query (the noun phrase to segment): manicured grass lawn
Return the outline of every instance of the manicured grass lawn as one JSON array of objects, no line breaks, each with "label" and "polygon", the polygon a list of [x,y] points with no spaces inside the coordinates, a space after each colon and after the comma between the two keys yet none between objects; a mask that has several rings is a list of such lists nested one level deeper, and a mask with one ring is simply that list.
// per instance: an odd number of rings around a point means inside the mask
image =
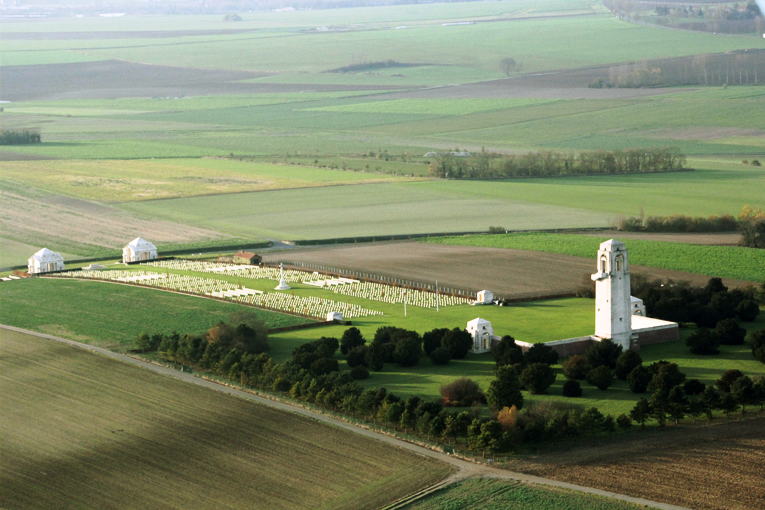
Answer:
[{"label": "manicured grass lawn", "polygon": [[[725,246],[706,246],[667,242],[630,239],[626,242],[631,264],[697,273],[706,275],[761,282],[765,279],[765,251],[752,248]],[[518,249],[556,253],[588,258],[598,251],[599,244],[609,239],[568,234],[522,233],[516,234],[428,238],[421,241],[431,243]]]},{"label": "manicured grass lawn", "polygon": [[39,508],[89,508],[218,509],[222,508],[305,509],[376,509],[445,478],[454,470],[447,464],[284,411],[280,411],[49,340],[4,330],[0,339],[2,353],[0,425],[3,431],[2,507],[23,510]]},{"label": "manicured grass lawn", "polygon": [[229,303],[149,289],[107,283],[57,279],[34,278],[2,283],[0,290],[0,321],[5,324],[117,349],[130,349],[140,332],[152,333],[157,332],[201,333],[221,321],[228,321],[233,313],[244,311],[253,311],[271,328],[281,327],[309,322],[301,318]]}]

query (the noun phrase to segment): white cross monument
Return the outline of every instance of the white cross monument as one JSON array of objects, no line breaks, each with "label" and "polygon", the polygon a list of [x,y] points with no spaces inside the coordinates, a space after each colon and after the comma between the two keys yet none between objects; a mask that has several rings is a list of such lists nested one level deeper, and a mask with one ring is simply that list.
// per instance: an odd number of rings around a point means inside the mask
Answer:
[{"label": "white cross monument", "polygon": [[280,263],[280,276],[281,276],[279,285],[274,289],[277,290],[289,290],[291,287],[288,286],[285,280],[284,276],[283,267],[283,263]]}]

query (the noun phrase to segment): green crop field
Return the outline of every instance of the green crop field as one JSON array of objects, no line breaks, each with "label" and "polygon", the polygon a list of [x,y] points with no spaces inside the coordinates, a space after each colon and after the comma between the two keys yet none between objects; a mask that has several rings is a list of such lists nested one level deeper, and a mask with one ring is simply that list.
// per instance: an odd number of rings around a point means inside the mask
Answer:
[{"label": "green crop field", "polygon": [[[630,263],[638,265],[683,271],[705,275],[760,282],[765,281],[765,251],[759,249],[728,246],[704,246],[688,244],[630,239],[627,243],[630,254]],[[428,238],[422,241],[432,243],[519,249],[556,253],[588,258],[598,251],[599,244],[609,239],[569,234],[554,234],[524,233],[486,236],[471,236]]]},{"label": "green crop field", "polygon": [[515,510],[634,510],[639,506],[629,503],[611,500],[600,496],[590,495],[552,487],[531,486],[512,481],[485,479],[472,479],[450,486],[411,504],[405,506],[405,510],[479,510],[497,510],[511,508]]},{"label": "green crop field", "polygon": [[107,283],[70,280],[30,279],[3,283],[0,295],[0,320],[4,324],[66,337],[82,342],[120,349],[130,348],[140,332],[160,332],[201,333],[221,321],[229,321],[232,314],[244,311],[252,311],[271,328],[276,328],[310,322],[301,318],[229,303],[161,291]]},{"label": "green crop field", "polygon": [[79,508],[246,508],[256,503],[257,508],[377,509],[450,475],[451,466],[298,416],[190,384],[73,347],[27,335],[5,331],[0,339],[2,396],[3,461],[1,507],[18,509],[74,507]]}]

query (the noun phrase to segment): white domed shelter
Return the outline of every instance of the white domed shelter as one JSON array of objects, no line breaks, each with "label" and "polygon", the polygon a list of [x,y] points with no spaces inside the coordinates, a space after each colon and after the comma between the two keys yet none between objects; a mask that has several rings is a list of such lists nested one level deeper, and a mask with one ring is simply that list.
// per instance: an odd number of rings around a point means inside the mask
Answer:
[{"label": "white domed shelter", "polygon": [[154,244],[139,237],[138,237],[123,248],[123,263],[138,262],[158,259],[157,249]]},{"label": "white domed shelter", "polygon": [[28,271],[30,274],[49,273],[47,272],[61,271],[65,269],[63,257],[58,253],[52,251],[46,248],[43,248],[28,259]]}]

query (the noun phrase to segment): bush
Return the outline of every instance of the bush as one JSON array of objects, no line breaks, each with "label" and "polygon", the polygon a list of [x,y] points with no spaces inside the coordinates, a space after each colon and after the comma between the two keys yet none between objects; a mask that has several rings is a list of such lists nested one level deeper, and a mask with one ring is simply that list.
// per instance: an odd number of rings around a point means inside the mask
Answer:
[{"label": "bush", "polygon": [[512,336],[506,335],[501,338],[500,342],[492,346],[491,350],[492,356],[497,364],[498,366],[523,364],[524,360],[524,355],[521,347],[516,344],[515,340]]},{"label": "bush", "polygon": [[562,392],[563,396],[570,397],[580,397],[582,394],[582,390],[580,384],[577,380],[571,379],[567,379],[564,383]]},{"label": "bush", "polygon": [[488,402],[491,407],[498,410],[504,407],[509,407],[516,406],[517,409],[522,409],[523,403],[523,396],[520,390],[520,384],[518,374],[512,367],[506,366],[501,366],[496,371],[496,377],[491,383],[486,396]]},{"label": "bush", "polygon": [[249,323],[242,323],[236,326],[222,322],[211,328],[205,333],[205,339],[210,343],[216,344],[223,349],[230,349],[234,348],[247,353],[261,353],[265,352],[269,349],[268,338],[268,330],[263,321],[253,321]]},{"label": "bush", "polygon": [[617,359],[615,369],[615,374],[618,379],[626,381],[629,375],[635,367],[642,364],[642,357],[636,352],[631,350],[627,350],[620,355]]},{"label": "bush", "polygon": [[0,134],[0,145],[21,145],[41,143],[41,135],[36,132],[28,130],[3,130]]},{"label": "bush", "polygon": [[441,386],[440,391],[442,398],[443,405],[448,406],[469,406],[476,402],[483,403],[486,401],[486,397],[478,384],[470,379],[462,377],[452,382]]},{"label": "bush", "polygon": [[559,356],[557,352],[549,346],[543,343],[533,344],[524,355],[524,360],[526,364],[541,363],[549,365],[553,365],[557,364]]},{"label": "bush", "polygon": [[464,359],[473,345],[473,338],[466,330],[456,327],[445,334],[442,339],[441,346],[450,352],[452,359]]},{"label": "bush", "polygon": [[675,363],[671,363],[664,360],[654,363],[649,366],[649,371],[653,376],[648,387],[649,391],[653,393],[660,392],[667,396],[673,387],[684,384],[687,376],[679,370],[679,366]]},{"label": "bush", "polygon": [[529,390],[533,394],[542,394],[553,384],[556,378],[556,374],[550,366],[544,363],[532,363],[524,369],[520,377],[521,384]]},{"label": "bush", "polygon": [[617,360],[622,353],[622,346],[614,343],[611,339],[603,339],[602,341],[595,343],[588,348],[584,355],[591,367],[596,368],[601,366],[605,366],[610,369],[615,369]]},{"label": "bush", "polygon": [[650,382],[653,376],[649,370],[642,365],[637,365],[627,377],[627,381],[630,387],[631,392],[636,393],[645,393]]},{"label": "bush", "polygon": [[430,355],[430,359],[434,365],[443,365],[448,364],[451,359],[451,355],[449,351],[443,347],[439,347],[432,351]]},{"label": "bush", "polygon": [[340,340],[340,349],[342,354],[345,355],[351,350],[357,347],[364,345],[366,341],[358,328],[354,327],[351,327],[344,332]]},{"label": "bush", "polygon": [[351,377],[355,380],[363,380],[369,378],[370,374],[366,367],[362,365],[357,365],[352,368],[350,372]]},{"label": "bush", "polygon": [[423,349],[426,355],[430,356],[433,351],[438,348],[441,347],[441,343],[444,336],[450,329],[445,328],[438,328],[427,332],[423,336]]},{"label": "bush", "polygon": [[736,308],[736,312],[739,319],[745,322],[753,322],[758,316],[760,312],[759,305],[755,301],[751,300],[745,300],[740,302]]},{"label": "bush", "polygon": [[706,384],[702,383],[697,379],[689,379],[683,386],[683,390],[685,394],[692,396],[699,395],[703,393],[706,388]]},{"label": "bush", "polygon": [[756,359],[762,363],[765,363],[765,328],[764,328],[751,333],[749,337],[750,346],[754,357]]},{"label": "bush", "polygon": [[626,414],[622,413],[617,417],[616,422],[619,428],[624,429],[630,428],[632,425],[632,419],[628,416]]},{"label": "bush", "polygon": [[719,389],[724,392],[730,392],[732,384],[738,379],[745,375],[739,370],[735,369],[729,369],[724,372],[719,380],[717,380],[716,384]]},{"label": "bush", "polygon": [[720,344],[725,345],[743,345],[747,333],[746,329],[742,327],[733,319],[725,319],[718,323],[714,331],[715,334],[719,340]]},{"label": "bush", "polygon": [[611,371],[607,366],[601,365],[590,372],[587,377],[587,382],[601,390],[606,390],[614,383],[615,379]]},{"label": "bush", "polygon": [[321,375],[325,375],[334,372],[339,371],[339,365],[336,359],[330,358],[322,358],[313,362],[310,367],[311,374],[317,377]]},{"label": "bush", "polygon": [[686,338],[686,344],[690,349],[691,353],[701,355],[710,355],[719,353],[719,348],[720,343],[719,339],[714,331],[707,328],[700,328]]},{"label": "bush", "polygon": [[368,366],[367,356],[367,352],[368,348],[364,345],[360,345],[352,349],[347,353],[346,357],[346,361],[349,367],[364,366],[364,367]]},{"label": "bush", "polygon": [[418,364],[422,353],[422,340],[416,332],[410,331],[401,331],[392,336],[395,340],[394,357],[395,362],[404,367],[412,366]]},{"label": "bush", "polygon": [[591,369],[590,365],[584,357],[579,355],[573,355],[566,360],[562,365],[563,371],[565,376],[572,379],[584,380]]}]

